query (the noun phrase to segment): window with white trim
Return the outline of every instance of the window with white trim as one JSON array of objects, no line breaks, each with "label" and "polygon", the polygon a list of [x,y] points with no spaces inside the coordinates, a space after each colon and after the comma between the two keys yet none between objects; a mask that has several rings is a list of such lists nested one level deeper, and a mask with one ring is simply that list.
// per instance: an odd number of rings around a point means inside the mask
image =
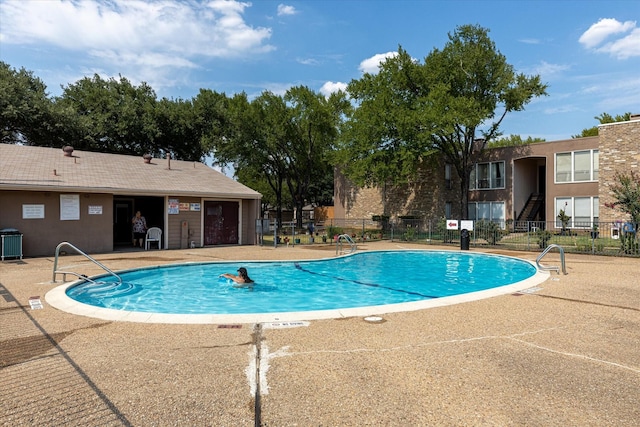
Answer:
[{"label": "window with white trim", "polygon": [[476,164],[470,175],[470,189],[498,189],[505,188],[505,161],[500,161],[498,162],[480,163]]},{"label": "window with white trim", "polygon": [[560,210],[564,210],[565,214],[571,217],[568,227],[573,228],[582,228],[587,229],[592,228],[593,224],[597,224],[599,220],[599,197],[596,196],[592,197],[558,197],[555,201],[555,224],[557,229],[563,227],[558,217]]},{"label": "window with white trim", "polygon": [[472,220],[485,220],[494,222],[499,224],[501,228],[505,228],[505,202],[470,202],[468,205],[468,217]]},{"label": "window with white trim", "polygon": [[598,181],[599,171],[599,150],[583,150],[572,152],[555,154],[555,183],[561,183],[594,181]]}]

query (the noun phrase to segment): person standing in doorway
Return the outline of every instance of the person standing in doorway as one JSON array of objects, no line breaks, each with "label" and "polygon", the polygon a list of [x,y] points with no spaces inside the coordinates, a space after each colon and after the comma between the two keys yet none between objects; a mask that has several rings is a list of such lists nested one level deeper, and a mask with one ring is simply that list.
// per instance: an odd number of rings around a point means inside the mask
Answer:
[{"label": "person standing in doorway", "polygon": [[132,219],[133,243],[134,247],[137,246],[137,242],[139,241],[139,246],[142,248],[144,245],[144,241],[146,236],[147,226],[145,217],[141,215],[141,211],[137,211],[135,215]]}]

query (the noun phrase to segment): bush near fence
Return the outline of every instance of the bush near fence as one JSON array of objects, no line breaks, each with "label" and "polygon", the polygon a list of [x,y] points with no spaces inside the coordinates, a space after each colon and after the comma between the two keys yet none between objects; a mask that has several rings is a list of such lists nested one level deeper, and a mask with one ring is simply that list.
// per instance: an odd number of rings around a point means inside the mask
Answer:
[{"label": "bush near fence", "polygon": [[[474,230],[470,234],[470,247],[491,247],[527,251],[539,251],[551,244],[561,245],[565,252],[620,256],[640,256],[640,233],[637,225],[615,221],[600,221],[596,224],[586,223],[571,224],[564,230],[558,221],[533,221],[509,222],[504,224],[483,220],[474,221]],[[406,218],[391,222],[386,218],[380,218],[377,222],[372,219],[332,219],[313,225],[313,233],[308,227],[297,229],[289,224],[279,229],[277,235],[280,244],[320,244],[331,245],[335,243],[335,237],[344,234],[351,236],[356,243],[381,240],[404,241],[416,243],[446,245],[460,247],[460,230],[447,230],[445,219],[420,219]],[[273,244],[273,233],[263,236],[263,244]]]}]

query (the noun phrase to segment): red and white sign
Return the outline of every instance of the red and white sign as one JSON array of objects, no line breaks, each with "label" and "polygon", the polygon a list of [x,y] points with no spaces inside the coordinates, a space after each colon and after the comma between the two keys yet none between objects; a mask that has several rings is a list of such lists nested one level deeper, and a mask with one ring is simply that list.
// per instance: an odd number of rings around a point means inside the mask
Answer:
[{"label": "red and white sign", "polygon": [[446,221],[446,226],[447,230],[458,230],[458,220],[448,219]]}]

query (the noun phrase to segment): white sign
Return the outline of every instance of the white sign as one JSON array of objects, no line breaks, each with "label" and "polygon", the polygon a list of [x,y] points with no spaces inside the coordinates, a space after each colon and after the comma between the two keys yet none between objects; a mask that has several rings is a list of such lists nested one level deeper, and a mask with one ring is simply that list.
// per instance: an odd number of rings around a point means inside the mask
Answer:
[{"label": "white sign", "polygon": [[60,194],[60,220],[80,220],[80,209],[79,194]]},{"label": "white sign", "polygon": [[306,321],[290,321],[286,322],[267,322],[262,325],[263,328],[268,329],[282,329],[300,327],[308,327],[310,323]]},{"label": "white sign", "polygon": [[88,206],[88,214],[91,215],[102,215],[103,211],[103,207],[101,205],[99,206],[90,206],[92,205]]},{"label": "white sign", "polygon": [[473,231],[474,227],[474,221],[472,220],[461,220],[460,223],[460,229],[465,229],[469,231]]},{"label": "white sign", "polygon": [[201,204],[199,203],[191,203],[190,206],[190,211],[195,211],[199,212],[201,209]]},{"label": "white sign", "polygon": [[458,230],[458,220],[447,219],[446,222],[446,229],[449,230]]},{"label": "white sign", "polygon": [[39,296],[35,296],[37,297],[30,297],[29,300],[30,307],[32,310],[37,309],[42,309],[44,308]]},{"label": "white sign", "polygon": [[43,219],[45,216],[45,205],[41,204],[22,204],[22,219]]}]

